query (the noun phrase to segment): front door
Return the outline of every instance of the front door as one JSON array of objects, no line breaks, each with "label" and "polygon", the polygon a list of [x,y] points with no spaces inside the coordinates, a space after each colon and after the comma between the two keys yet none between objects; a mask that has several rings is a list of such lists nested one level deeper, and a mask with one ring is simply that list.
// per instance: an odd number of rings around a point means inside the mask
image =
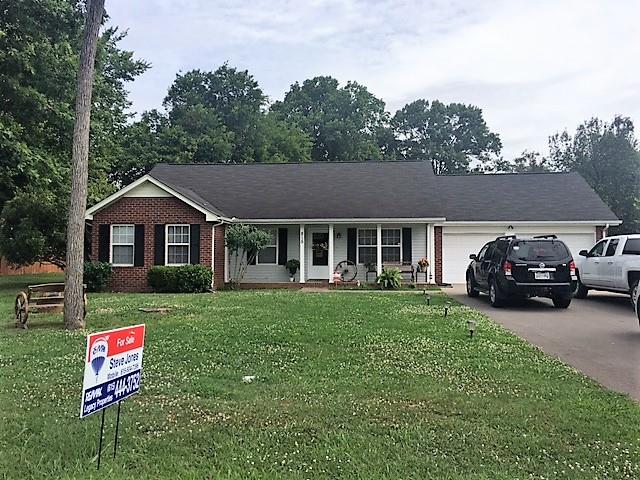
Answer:
[{"label": "front door", "polygon": [[308,278],[311,280],[328,280],[329,276],[328,255],[328,251],[329,235],[327,231],[315,231],[311,230],[311,240],[308,252],[308,258],[310,258],[308,273]]},{"label": "front door", "polygon": [[579,272],[580,278],[583,283],[588,286],[602,286],[600,274],[601,270],[600,265],[605,259],[603,259],[609,239],[604,239],[599,242],[590,250],[588,255],[581,265]]}]

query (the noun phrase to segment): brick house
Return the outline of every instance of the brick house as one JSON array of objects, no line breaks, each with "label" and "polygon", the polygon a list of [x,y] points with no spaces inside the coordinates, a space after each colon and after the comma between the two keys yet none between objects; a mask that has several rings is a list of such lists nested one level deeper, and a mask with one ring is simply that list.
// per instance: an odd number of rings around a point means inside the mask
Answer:
[{"label": "brick house", "polygon": [[431,261],[427,271],[416,276],[419,283],[463,283],[469,254],[478,252],[485,243],[508,232],[522,236],[555,233],[575,252],[592,246],[608,226],[621,223],[578,173],[435,176],[429,162],[391,162],[327,163],[295,164],[158,164],[151,172],[88,209],[86,219],[92,226],[92,259],[113,263],[114,273],[109,287],[114,290],[147,291],[147,270],[154,265],[204,264],[214,271],[214,287],[219,288],[231,279],[235,261],[225,247],[225,228],[234,223],[256,224],[270,233],[272,241],[248,268],[243,283],[256,286],[290,283],[285,261],[296,258],[301,263],[295,282],[332,282],[335,264],[347,260],[357,264],[357,280],[370,281],[386,266],[396,265],[408,272],[423,256]]}]

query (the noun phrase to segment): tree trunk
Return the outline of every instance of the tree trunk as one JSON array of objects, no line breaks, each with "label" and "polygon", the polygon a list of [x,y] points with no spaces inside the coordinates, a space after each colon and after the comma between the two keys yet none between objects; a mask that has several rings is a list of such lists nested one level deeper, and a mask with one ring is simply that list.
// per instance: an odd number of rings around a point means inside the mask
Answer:
[{"label": "tree trunk", "polygon": [[68,214],[65,283],[65,295],[64,318],[66,329],[84,328],[83,270],[84,256],[84,232],[87,197],[89,138],[92,87],[99,30],[102,22],[105,0],[88,0],[84,37],[81,51],[77,81],[76,104],[76,114],[74,131],[71,170],[71,194]]}]

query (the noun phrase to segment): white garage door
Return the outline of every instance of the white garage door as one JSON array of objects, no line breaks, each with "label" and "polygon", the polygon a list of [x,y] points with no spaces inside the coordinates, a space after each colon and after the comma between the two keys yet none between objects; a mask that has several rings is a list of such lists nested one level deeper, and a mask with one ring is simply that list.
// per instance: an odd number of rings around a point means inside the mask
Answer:
[{"label": "white garage door", "polygon": [[442,263],[443,267],[443,282],[451,284],[460,283],[464,283],[466,270],[470,262],[469,255],[473,253],[477,254],[484,244],[495,239],[500,234],[493,234],[443,233],[443,242],[442,251],[443,259]]},{"label": "white garage door", "polygon": [[[500,233],[447,233],[446,227],[443,232],[443,244],[442,248],[443,260],[443,282],[451,284],[464,283],[466,270],[470,262],[469,254],[473,253],[477,254],[484,244],[495,239]],[[566,243],[576,259],[580,250],[591,248],[595,242],[595,233],[593,227],[586,227],[589,231],[582,233],[570,233],[558,234],[558,238]],[[542,234],[538,232],[523,232],[517,232],[517,236],[528,237]]]}]

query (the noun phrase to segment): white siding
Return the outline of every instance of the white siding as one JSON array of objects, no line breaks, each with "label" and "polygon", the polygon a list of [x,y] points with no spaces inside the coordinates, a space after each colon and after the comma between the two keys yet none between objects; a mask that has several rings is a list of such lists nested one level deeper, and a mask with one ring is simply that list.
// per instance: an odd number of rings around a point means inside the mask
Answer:
[{"label": "white siding", "polygon": [[[289,282],[289,275],[284,266],[276,265],[249,265],[243,279],[243,283]],[[376,224],[334,224],[334,265],[328,267],[331,273],[339,262],[347,259],[347,232],[349,228],[376,228]],[[399,228],[408,227],[412,228],[412,263],[414,267],[421,257],[427,257],[427,224],[391,225],[383,224],[382,228]],[[288,252],[287,259],[299,259],[299,224],[293,225],[264,225],[265,228],[288,228],[287,248]],[[357,280],[365,282],[365,265],[358,265],[358,271]],[[305,279],[309,279],[308,270],[310,259],[308,253],[308,245],[306,245]],[[309,229],[317,227],[321,228],[325,225],[307,225],[305,235],[306,242],[310,242]],[[369,282],[375,281],[376,273],[369,273]],[[230,272],[234,272],[233,258],[230,258],[231,267]],[[420,274],[420,281],[424,282],[424,274]],[[299,273],[297,273],[295,281],[299,281]],[[328,224],[325,229],[328,231]]]}]

